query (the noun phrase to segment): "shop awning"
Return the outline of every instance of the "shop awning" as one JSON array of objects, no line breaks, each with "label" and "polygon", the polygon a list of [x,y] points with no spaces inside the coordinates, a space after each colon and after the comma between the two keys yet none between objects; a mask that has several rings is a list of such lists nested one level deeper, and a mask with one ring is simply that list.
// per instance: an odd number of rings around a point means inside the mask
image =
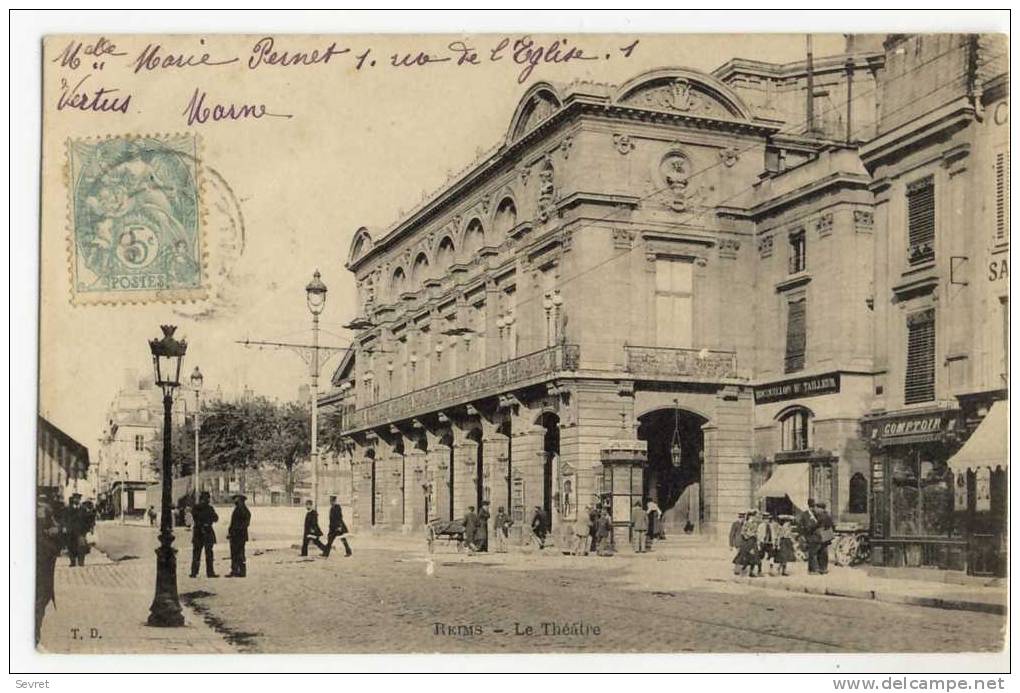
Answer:
[{"label": "shop awning", "polygon": [[807,507],[810,479],[809,475],[810,465],[806,463],[790,463],[786,464],[777,464],[771,477],[761,487],[758,493],[759,497],[788,497],[797,508],[803,509]]},{"label": "shop awning", "polygon": [[988,413],[960,450],[949,461],[949,466],[957,475],[969,469],[976,469],[980,467],[988,467],[992,469],[999,467],[1008,468],[1008,458],[1007,441],[1009,421],[1008,414],[1008,401],[996,401],[991,407]]}]

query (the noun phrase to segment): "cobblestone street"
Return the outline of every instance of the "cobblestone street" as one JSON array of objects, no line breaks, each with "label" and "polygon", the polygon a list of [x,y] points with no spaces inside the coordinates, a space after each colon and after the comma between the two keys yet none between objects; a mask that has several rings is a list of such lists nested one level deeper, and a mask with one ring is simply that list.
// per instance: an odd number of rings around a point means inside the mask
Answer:
[{"label": "cobblestone street", "polygon": [[641,566],[659,573],[684,571],[681,561],[659,562],[650,557],[589,558],[561,556],[501,556],[437,554],[430,559],[386,549],[358,550],[354,557],[300,558],[291,550],[271,551],[250,560],[248,580],[184,580],[182,588],[191,603],[211,614],[245,652],[441,652],[452,653],[581,651],[710,652],[874,652],[994,650],[1001,646],[1001,616],[756,590],[727,581],[691,583],[679,580],[680,590],[638,588],[636,581],[648,584],[635,573]]},{"label": "cobblestone street", "polygon": [[[726,550],[704,545],[670,546],[642,556],[624,553],[612,558],[566,556],[553,551],[466,555],[444,545],[431,555],[409,538],[353,540],[355,556],[303,557],[284,540],[250,547],[247,579],[188,578],[185,563],[179,563],[179,592],[188,609],[186,629],[154,629],[143,626],[153,591],[152,531],[141,527],[119,532],[105,531],[113,562],[97,551],[86,568],[57,567],[57,611],[49,611],[43,630],[43,647],[52,652],[422,653],[593,652],[938,652],[993,651],[1001,649],[1005,618],[999,615],[762,589],[731,578]],[[217,547],[217,572],[228,572],[225,546]],[[102,640],[88,637],[92,627],[102,633]]]}]

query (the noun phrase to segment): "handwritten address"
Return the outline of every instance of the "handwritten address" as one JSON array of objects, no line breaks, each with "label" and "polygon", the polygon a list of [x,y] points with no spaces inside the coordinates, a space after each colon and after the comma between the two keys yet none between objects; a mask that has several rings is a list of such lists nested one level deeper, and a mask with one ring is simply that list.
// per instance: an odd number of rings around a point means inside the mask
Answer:
[{"label": "handwritten address", "polygon": [[[132,107],[138,107],[137,97],[116,84],[102,80],[109,65],[127,67],[134,75],[156,75],[160,73],[219,71],[233,67],[251,71],[340,68],[362,73],[383,70],[413,71],[448,67],[469,69],[502,62],[517,65],[516,82],[523,84],[535,77],[545,65],[630,58],[640,45],[637,38],[608,51],[596,52],[571,39],[536,39],[526,35],[517,37],[485,37],[478,44],[466,39],[455,40],[440,48],[383,54],[371,46],[344,45],[334,40],[311,49],[294,47],[294,41],[265,35],[253,41],[249,50],[239,55],[220,53],[202,38],[192,51],[152,41],[134,54],[119,48],[113,40],[104,37],[88,42],[71,40],[52,60],[62,71],[55,107],[60,112],[127,114]],[[271,117],[290,118],[294,115],[257,100],[241,103],[214,99],[199,85],[181,96],[182,116],[188,126]]]}]

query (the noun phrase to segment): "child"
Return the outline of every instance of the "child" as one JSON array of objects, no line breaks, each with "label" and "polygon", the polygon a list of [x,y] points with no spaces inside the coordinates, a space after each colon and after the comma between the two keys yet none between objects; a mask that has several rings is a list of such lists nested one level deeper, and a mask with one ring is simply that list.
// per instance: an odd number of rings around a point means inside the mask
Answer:
[{"label": "child", "polygon": [[787,564],[796,560],[792,529],[792,521],[793,517],[788,515],[783,515],[779,517],[780,522],[776,534],[776,551],[775,562],[779,564],[780,570],[780,575],[787,576]]}]

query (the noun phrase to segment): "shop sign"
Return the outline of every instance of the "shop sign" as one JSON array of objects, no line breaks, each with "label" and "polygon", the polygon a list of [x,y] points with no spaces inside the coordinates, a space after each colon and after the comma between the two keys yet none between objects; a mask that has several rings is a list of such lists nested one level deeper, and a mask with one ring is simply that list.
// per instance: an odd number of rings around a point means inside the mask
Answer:
[{"label": "shop sign", "polygon": [[870,438],[884,444],[904,443],[935,440],[952,429],[953,420],[944,413],[936,413],[920,415],[899,417],[883,421],[865,423],[866,430],[870,430]]},{"label": "shop sign", "polygon": [[795,379],[766,385],[756,386],[754,390],[755,404],[762,404],[817,395],[836,393],[840,391],[840,372],[834,372],[815,376]]}]

